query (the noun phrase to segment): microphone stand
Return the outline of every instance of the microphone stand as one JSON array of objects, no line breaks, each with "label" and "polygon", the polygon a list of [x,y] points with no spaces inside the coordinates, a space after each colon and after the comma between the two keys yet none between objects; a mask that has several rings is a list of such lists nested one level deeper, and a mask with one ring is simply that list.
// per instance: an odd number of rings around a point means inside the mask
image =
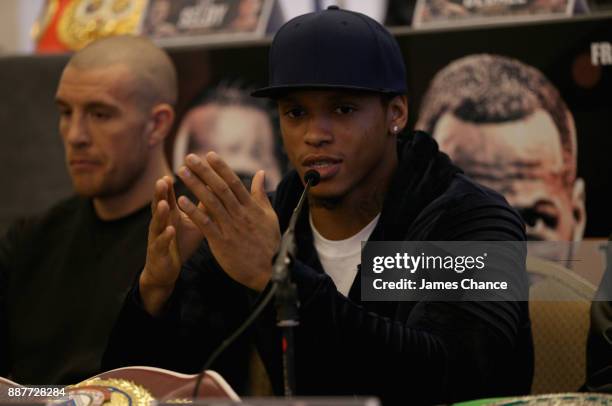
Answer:
[{"label": "microphone stand", "polygon": [[282,355],[284,383],[284,392],[286,397],[292,397],[295,391],[294,358],[294,327],[299,325],[299,317],[298,310],[299,304],[296,284],[291,281],[289,269],[296,250],[295,239],[295,226],[310,187],[316,185],[321,178],[317,171],[309,170],[304,177],[306,184],[304,190],[290,220],[289,225],[282,237],[279,251],[274,261],[271,280],[277,285],[275,300],[277,311],[277,324],[282,330]]}]

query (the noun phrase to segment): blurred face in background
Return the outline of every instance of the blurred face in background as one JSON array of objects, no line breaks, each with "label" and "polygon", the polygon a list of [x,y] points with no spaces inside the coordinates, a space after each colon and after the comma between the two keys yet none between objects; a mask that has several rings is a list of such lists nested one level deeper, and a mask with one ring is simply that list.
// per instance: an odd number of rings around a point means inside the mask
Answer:
[{"label": "blurred face in background", "polygon": [[74,188],[77,194],[88,197],[110,197],[127,191],[140,181],[147,165],[149,152],[147,129],[149,122],[149,116],[135,89],[135,81],[127,67],[119,64],[104,68],[80,69],[69,66],[63,72],[56,94],[56,102],[60,113],[59,128],[65,149],[65,159]]},{"label": "blurred face in background", "polygon": [[441,116],[434,129],[434,136],[444,152],[474,180],[503,194],[511,206],[518,210],[526,223],[528,239],[533,240],[566,241],[581,240],[585,225],[584,186],[582,179],[576,179],[573,184],[567,184],[565,175],[566,171],[559,132],[549,114],[543,110],[538,110],[532,114],[522,119],[500,123],[474,123],[462,120],[448,112]]},{"label": "blurred face in background", "polygon": [[[175,156],[175,165],[183,163],[183,157],[188,153],[195,153],[203,156],[210,151],[216,151],[239,176],[247,186],[256,172],[261,169],[266,170],[266,190],[273,190],[281,179],[280,166],[275,154],[275,138],[270,118],[266,111],[252,106],[236,104],[222,104],[211,102],[194,108],[188,113],[178,132],[176,150],[181,151],[179,156]],[[184,147],[178,144],[184,137],[189,139]]]}]

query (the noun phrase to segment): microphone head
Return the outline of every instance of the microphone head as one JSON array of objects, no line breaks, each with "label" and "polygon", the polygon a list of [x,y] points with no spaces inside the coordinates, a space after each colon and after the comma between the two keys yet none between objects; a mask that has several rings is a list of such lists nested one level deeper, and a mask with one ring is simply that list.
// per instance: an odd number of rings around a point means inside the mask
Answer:
[{"label": "microphone head", "polygon": [[307,171],[304,175],[304,181],[307,185],[309,182],[311,187],[316,186],[320,181],[320,174],[315,170],[312,169]]}]

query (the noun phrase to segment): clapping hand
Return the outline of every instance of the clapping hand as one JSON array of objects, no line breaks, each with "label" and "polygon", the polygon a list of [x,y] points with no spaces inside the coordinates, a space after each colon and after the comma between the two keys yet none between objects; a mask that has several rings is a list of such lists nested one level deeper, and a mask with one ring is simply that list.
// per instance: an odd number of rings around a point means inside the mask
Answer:
[{"label": "clapping hand", "polygon": [[[182,265],[195,251],[203,239],[202,233],[189,217],[178,208],[175,195],[172,178],[166,176],[156,182],[154,197],[152,204],[152,218],[149,228],[146,264],[139,281],[140,292],[144,307],[150,314],[155,315],[160,312],[173,290]],[[199,210],[206,211],[200,203]]]},{"label": "clapping hand", "polygon": [[204,159],[193,154],[187,155],[185,165],[177,172],[185,184],[201,203],[198,207],[184,197],[179,198],[178,205],[205,237],[215,258],[224,271],[236,281],[252,289],[259,291],[264,289],[270,278],[272,271],[272,260],[278,249],[280,242],[280,230],[277,216],[265,192],[263,171],[258,171],[253,178],[250,194],[239,178],[223,160],[215,152],[209,152]]}]

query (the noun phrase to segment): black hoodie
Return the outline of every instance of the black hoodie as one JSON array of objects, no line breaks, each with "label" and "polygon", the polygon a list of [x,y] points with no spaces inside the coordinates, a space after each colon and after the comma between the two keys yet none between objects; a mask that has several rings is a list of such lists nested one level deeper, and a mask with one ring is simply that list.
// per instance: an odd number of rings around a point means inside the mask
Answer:
[{"label": "black hoodie", "polygon": [[[337,291],[331,278],[325,274],[316,255],[306,207],[296,225],[297,255],[292,271],[293,281],[298,285],[300,324],[295,333],[296,395],[315,396],[377,396],[386,404],[435,404],[487,397],[529,393],[533,370],[533,354],[527,302],[361,302],[360,297],[360,273],[346,298]],[[463,175],[438,148],[436,142],[428,134],[418,132],[398,143],[399,166],[386,197],[381,216],[369,241],[468,241],[523,241],[525,237],[522,220],[500,195],[473,182]],[[183,269],[166,316],[153,320],[138,307],[138,292],[127,302],[107,354],[108,367],[144,363],[194,373],[215,347],[247,314],[254,293],[234,282],[219,268],[205,244]],[[280,339],[273,306],[269,306],[249,334],[212,367],[233,378],[237,369],[246,370],[236,355],[252,338],[260,352],[276,393],[282,394]],[[295,171],[283,179],[276,192],[274,204],[283,231],[304,187]],[[525,267],[516,270],[526,282]],[[146,334],[156,338],[142,345]]]}]

